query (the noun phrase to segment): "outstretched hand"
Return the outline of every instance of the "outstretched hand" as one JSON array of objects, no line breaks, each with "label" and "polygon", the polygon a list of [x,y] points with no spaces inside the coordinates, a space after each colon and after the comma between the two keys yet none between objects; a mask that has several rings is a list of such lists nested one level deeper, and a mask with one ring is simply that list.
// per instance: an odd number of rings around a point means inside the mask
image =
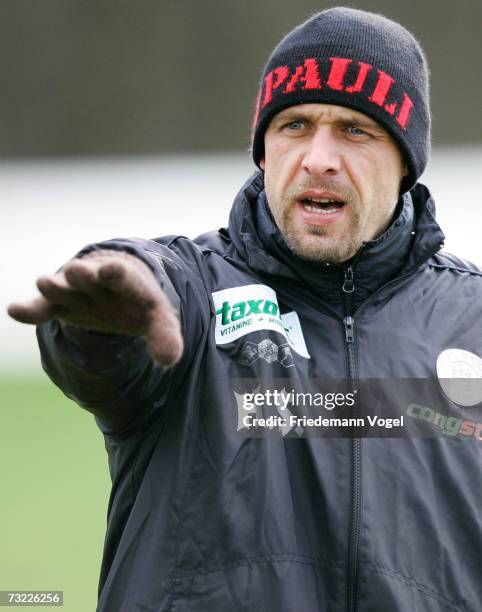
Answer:
[{"label": "outstretched hand", "polygon": [[138,258],[125,252],[106,249],[92,252],[81,258],[73,259],[55,274],[38,278],[37,285],[41,295],[28,302],[10,304],[7,311],[11,317],[20,322],[30,324],[40,324],[52,319],[61,319],[70,324],[101,332],[145,337],[152,359],[164,366],[172,366],[181,358],[183,345],[180,323],[172,306],[149,267]]}]

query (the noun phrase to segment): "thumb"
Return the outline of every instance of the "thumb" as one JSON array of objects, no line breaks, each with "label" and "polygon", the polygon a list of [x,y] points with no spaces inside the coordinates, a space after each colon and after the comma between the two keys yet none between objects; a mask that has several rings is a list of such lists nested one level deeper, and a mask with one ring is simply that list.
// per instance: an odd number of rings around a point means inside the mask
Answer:
[{"label": "thumb", "polygon": [[163,304],[163,308],[158,308],[153,311],[147,329],[145,336],[150,354],[154,360],[162,366],[166,367],[170,367],[176,364],[180,359],[182,355],[184,346],[182,335],[180,322],[170,304]]}]

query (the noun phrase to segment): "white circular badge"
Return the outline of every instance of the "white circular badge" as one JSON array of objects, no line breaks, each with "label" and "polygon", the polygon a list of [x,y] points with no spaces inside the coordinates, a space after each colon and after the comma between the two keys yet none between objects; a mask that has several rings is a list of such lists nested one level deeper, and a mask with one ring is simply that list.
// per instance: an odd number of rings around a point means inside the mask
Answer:
[{"label": "white circular badge", "polygon": [[463,406],[472,406],[482,402],[482,359],[477,355],[469,351],[460,349],[447,349],[440,353],[436,365],[436,369],[440,384],[444,392],[451,401]]}]

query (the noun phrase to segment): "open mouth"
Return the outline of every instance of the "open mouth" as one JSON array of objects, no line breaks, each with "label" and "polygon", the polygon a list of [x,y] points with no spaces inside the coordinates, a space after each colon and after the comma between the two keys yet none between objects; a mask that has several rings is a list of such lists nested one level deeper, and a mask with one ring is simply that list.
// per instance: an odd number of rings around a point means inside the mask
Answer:
[{"label": "open mouth", "polygon": [[307,197],[300,200],[301,205],[306,212],[320,214],[320,215],[327,214],[335,213],[341,209],[345,206],[344,202],[332,199],[326,198],[321,198]]}]

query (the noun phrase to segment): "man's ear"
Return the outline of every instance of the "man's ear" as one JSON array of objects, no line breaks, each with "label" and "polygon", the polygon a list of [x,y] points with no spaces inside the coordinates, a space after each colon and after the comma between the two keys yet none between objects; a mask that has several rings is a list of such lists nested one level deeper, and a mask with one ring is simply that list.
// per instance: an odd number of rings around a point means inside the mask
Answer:
[{"label": "man's ear", "polygon": [[259,166],[264,172],[265,168],[265,159],[264,157],[260,159]]}]

